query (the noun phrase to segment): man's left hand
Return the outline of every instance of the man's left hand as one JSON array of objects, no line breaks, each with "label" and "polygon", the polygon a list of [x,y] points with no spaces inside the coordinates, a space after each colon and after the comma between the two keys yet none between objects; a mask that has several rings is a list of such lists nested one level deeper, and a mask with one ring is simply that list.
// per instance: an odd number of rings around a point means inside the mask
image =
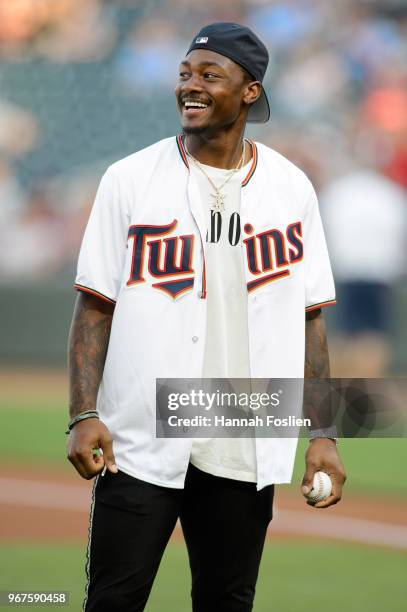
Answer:
[{"label": "man's left hand", "polygon": [[325,508],[335,504],[341,499],[343,486],[346,479],[344,467],[338,454],[335,441],[329,438],[315,438],[311,440],[305,456],[306,468],[301,487],[301,492],[306,496],[311,490],[315,472],[320,471],[326,472],[330,476],[332,483],[332,491],[330,496],[326,499],[315,504],[310,501],[306,502],[316,508]]}]

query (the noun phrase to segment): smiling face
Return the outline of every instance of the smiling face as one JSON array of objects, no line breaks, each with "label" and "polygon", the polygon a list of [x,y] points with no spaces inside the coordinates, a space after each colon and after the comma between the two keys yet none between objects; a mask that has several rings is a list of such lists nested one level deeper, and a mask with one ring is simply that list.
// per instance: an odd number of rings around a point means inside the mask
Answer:
[{"label": "smiling face", "polygon": [[185,134],[197,134],[205,132],[213,132],[234,125],[240,117],[245,120],[248,110],[250,101],[255,100],[260,94],[260,84],[247,78],[245,71],[237,64],[228,58],[212,51],[196,49],[189,53],[180,66],[178,82],[175,91],[178,107],[181,117],[181,124]]}]

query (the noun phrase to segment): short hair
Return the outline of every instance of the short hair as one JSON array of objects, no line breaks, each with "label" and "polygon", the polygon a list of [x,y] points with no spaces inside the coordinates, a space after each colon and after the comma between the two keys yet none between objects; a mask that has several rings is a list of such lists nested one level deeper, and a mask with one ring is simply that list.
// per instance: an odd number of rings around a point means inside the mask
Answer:
[{"label": "short hair", "polygon": [[243,75],[243,79],[245,83],[247,83],[251,81],[255,81],[256,80],[254,76],[249,73],[243,66],[239,65]]}]

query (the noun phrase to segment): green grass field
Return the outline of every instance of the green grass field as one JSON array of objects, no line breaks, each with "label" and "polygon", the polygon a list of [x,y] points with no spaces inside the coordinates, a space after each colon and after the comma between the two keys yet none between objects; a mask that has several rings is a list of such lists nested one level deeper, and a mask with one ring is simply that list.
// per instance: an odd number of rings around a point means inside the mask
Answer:
[{"label": "green grass field", "polygon": [[[331,612],[383,612],[404,612],[407,593],[406,581],[407,559],[403,554],[376,549],[343,545],[279,542],[267,544],[263,557],[254,608],[255,612],[312,612],[316,609],[327,610]],[[0,579],[0,589],[64,590],[70,592],[70,605],[64,609],[80,611],[84,592],[84,547],[56,546],[50,547],[3,547],[0,556],[2,571]],[[190,612],[190,589],[188,563],[185,548],[182,543],[171,543],[168,547],[152,592],[146,612]],[[30,609],[24,605],[18,609]]]},{"label": "green grass field", "polygon": [[[407,597],[407,556],[401,552],[378,548],[328,542],[314,544],[304,541],[280,541],[266,544],[258,585],[254,612],[312,612],[316,607],[334,612],[361,612],[404,611]],[[33,404],[29,407],[17,402],[0,402],[1,429],[0,434],[0,460],[3,465],[22,465],[28,463],[33,467],[72,470],[65,458],[65,445],[66,411],[59,401],[49,401],[45,404],[33,397]],[[0,552],[0,589],[64,590],[70,592],[71,601],[68,610],[80,610],[84,591],[85,544],[72,546],[56,542],[52,547],[34,543],[2,546]],[[345,440],[340,442],[340,449],[348,474],[347,491],[355,490],[378,495],[385,492],[399,496],[407,494],[405,475],[407,452],[406,440],[399,439],[373,439],[369,440]],[[173,542],[168,546],[146,612],[190,612],[188,563],[184,545],[180,542]],[[293,485],[297,487],[302,475],[304,449],[308,443],[302,439],[297,456]],[[30,609],[21,605],[19,609]]]},{"label": "green grass field", "polygon": [[[21,464],[28,460],[31,465],[53,466],[53,468],[71,470],[72,468],[65,458],[65,449],[66,437],[64,433],[67,421],[66,409],[61,405],[42,407],[37,399],[35,407],[28,408],[20,405],[0,402],[1,427],[0,436],[0,461],[4,464]],[[374,493],[384,491],[407,496],[407,482],[405,476],[405,467],[407,463],[407,439],[365,439],[341,440],[339,448],[348,473],[347,490],[355,490]],[[302,477],[304,450],[308,441],[301,440],[298,452],[293,482],[298,483]]]}]

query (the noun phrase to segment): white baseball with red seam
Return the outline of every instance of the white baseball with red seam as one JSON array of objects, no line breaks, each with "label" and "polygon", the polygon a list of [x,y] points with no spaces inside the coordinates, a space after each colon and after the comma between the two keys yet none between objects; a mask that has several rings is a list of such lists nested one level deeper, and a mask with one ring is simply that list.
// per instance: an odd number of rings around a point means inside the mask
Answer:
[{"label": "white baseball with red seam", "polygon": [[316,503],[322,501],[326,499],[331,495],[332,489],[332,482],[328,474],[321,471],[317,471],[314,475],[313,481],[313,485],[311,490],[306,496],[309,501]]}]

